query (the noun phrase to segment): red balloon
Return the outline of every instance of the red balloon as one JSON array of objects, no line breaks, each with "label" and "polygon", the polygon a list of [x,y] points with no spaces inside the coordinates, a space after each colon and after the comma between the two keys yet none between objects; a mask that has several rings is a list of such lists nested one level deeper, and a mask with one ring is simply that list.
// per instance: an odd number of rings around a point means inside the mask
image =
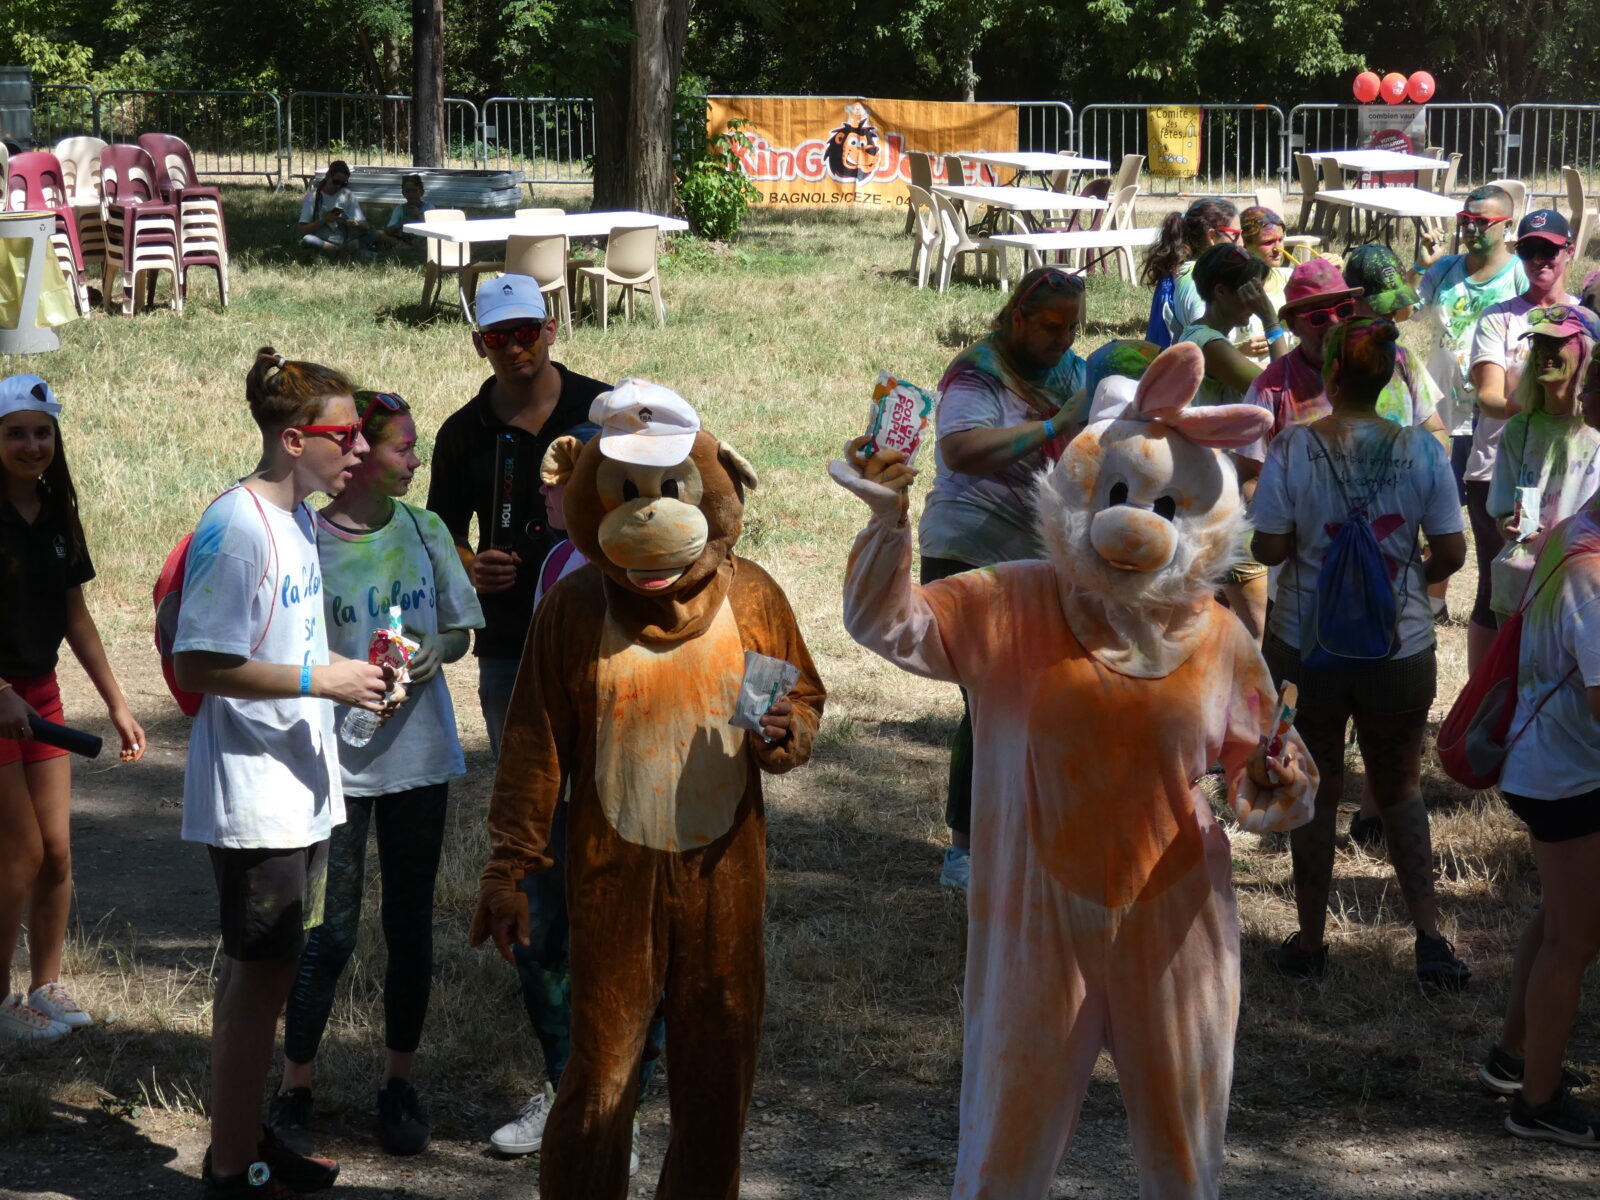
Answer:
[{"label": "red balloon", "polygon": [[1353,84],[1353,91],[1356,99],[1362,103],[1369,103],[1377,98],[1380,88],[1380,77],[1373,71],[1363,71],[1355,77]]},{"label": "red balloon", "polygon": [[1391,72],[1383,77],[1380,84],[1380,95],[1384,102],[1391,105],[1398,104],[1405,98],[1407,87],[1407,78],[1397,72]]},{"label": "red balloon", "polygon": [[1423,71],[1417,71],[1412,74],[1407,81],[1406,88],[1406,96],[1413,102],[1419,104],[1425,103],[1432,98],[1435,92],[1435,82],[1430,73]]}]

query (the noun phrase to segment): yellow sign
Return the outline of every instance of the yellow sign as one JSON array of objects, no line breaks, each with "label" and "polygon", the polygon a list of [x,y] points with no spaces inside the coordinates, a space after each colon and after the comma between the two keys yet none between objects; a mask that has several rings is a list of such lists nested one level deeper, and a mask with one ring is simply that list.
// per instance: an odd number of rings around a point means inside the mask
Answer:
[{"label": "yellow sign", "polygon": [[1155,176],[1175,178],[1191,178],[1199,173],[1203,111],[1200,107],[1174,106],[1151,106],[1147,111],[1148,172]]},{"label": "yellow sign", "polygon": [[[908,152],[925,151],[932,155],[934,182],[945,182],[942,155],[955,152],[1016,150],[1017,118],[1015,105],[846,98],[719,97],[708,100],[708,132],[722,132],[730,120],[742,118],[753,145],[739,155],[746,173],[761,191],[760,204],[811,206],[846,204],[902,208],[907,202],[906,184],[910,182]],[[968,163],[964,182],[995,182],[984,169]]]}]

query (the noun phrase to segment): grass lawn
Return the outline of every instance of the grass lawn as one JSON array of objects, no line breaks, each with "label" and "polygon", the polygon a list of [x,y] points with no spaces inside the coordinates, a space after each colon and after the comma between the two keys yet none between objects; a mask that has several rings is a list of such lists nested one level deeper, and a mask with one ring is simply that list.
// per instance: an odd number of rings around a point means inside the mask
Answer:
[{"label": "grass lawn", "polygon": [[[559,336],[555,357],[596,378],[646,375],[679,390],[760,472],[739,551],[770,569],[788,592],[831,695],[817,756],[808,768],[772,782],[767,1035],[758,1097],[792,1087],[903,1143],[909,1126],[932,1121],[943,1141],[904,1170],[947,1182],[959,1070],[964,903],[937,885],[947,740],[960,706],[953,688],[920,682],[856,648],[840,625],[839,594],[845,555],[866,511],[825,478],[825,463],[865,422],[868,392],[882,367],[932,388],[952,355],[984,332],[1002,297],[967,282],[942,295],[907,284],[908,247],[898,215],[757,210],[731,246],[675,241],[661,265],[669,323],[617,320]],[[294,196],[237,185],[223,188],[234,253],[232,305],[222,311],[203,272],[184,312],[94,318],[65,327],[58,353],[0,359],[0,374],[37,371],[55,387],[98,575],[89,598],[153,745],[153,762],[130,768],[77,765],[96,860],[79,849],[79,918],[68,965],[81,996],[116,1024],[0,1061],[0,1128],[21,1136],[76,1108],[155,1109],[193,1123],[203,1101],[216,916],[203,861],[175,843],[186,725],[164,693],[149,636],[149,589],[166,554],[216,492],[255,464],[258,443],[242,383],[257,346],[342,368],[362,386],[402,392],[415,408],[425,460],[433,431],[488,375],[455,309],[419,310],[420,270],[414,263],[334,264],[301,261],[293,249]],[[1455,1154],[1494,1163],[1503,1148],[1495,1106],[1472,1095],[1469,1074],[1499,1023],[1513,942],[1538,892],[1525,835],[1496,798],[1464,792],[1428,766],[1445,929],[1477,974],[1462,996],[1423,995],[1411,975],[1411,937],[1393,875],[1382,856],[1340,851],[1329,932],[1336,968],[1325,983],[1298,987],[1265,974],[1260,954],[1294,926],[1288,854],[1242,832],[1232,839],[1246,952],[1233,1136],[1262,1155],[1264,1178],[1302,1169],[1290,1144],[1332,1138],[1406,1153],[1405,1137],[1460,1136]],[[470,659],[448,670],[472,770],[456,788],[435,926],[438,978],[417,1072],[441,1137],[472,1146],[514,1112],[543,1071],[505,965],[463,943],[484,849],[482,822],[490,773]],[[381,1048],[382,948],[375,917],[367,922],[319,1062],[318,1103],[363,1131]],[[1080,353],[1112,337],[1142,337],[1149,303],[1145,290],[1096,274]],[[1463,679],[1470,565],[1451,589],[1455,619],[1441,631],[1440,719]],[[173,863],[125,896],[87,868],[143,853]],[[70,712],[104,733],[103,714],[70,658],[62,667]],[[752,1131],[752,1164],[783,1178],[783,1122]],[[1593,990],[1575,1029],[1574,1060],[1599,1064]],[[1085,1124],[1121,1118],[1104,1059]],[[1108,1177],[1127,1195],[1127,1150],[1116,1133]],[[1085,1134],[1068,1161],[1068,1173],[1107,1152]],[[0,1155],[0,1185],[27,1169],[25,1149]],[[1347,810],[1363,786],[1359,758],[1351,756]],[[886,1183],[861,1195],[924,1195]],[[534,203],[561,203],[575,193],[554,189]],[[411,496],[426,497],[426,465]]]}]

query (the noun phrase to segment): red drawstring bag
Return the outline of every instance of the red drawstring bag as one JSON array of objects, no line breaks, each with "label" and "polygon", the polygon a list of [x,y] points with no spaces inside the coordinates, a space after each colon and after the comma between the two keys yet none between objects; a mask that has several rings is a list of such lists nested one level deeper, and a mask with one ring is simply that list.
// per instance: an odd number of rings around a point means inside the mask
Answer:
[{"label": "red drawstring bag", "polygon": [[1564,555],[1530,595],[1526,590],[1518,609],[1500,627],[1486,655],[1458,695],[1437,734],[1436,749],[1443,770],[1451,779],[1473,790],[1486,790],[1498,785],[1509,750],[1571,673],[1542,697],[1514,735],[1509,732],[1517,708],[1521,637],[1524,613],[1540,590],[1559,574],[1566,561],[1580,553],[1575,550]]},{"label": "red drawstring bag", "polygon": [[[191,531],[169,553],[154,585],[152,597],[156,615],[154,639],[160,658],[164,679],[175,701],[186,716],[195,717],[205,696],[181,688],[176,679],[172,658],[172,647],[175,640],[186,572],[188,554],[194,536]],[[268,536],[273,553],[257,587],[272,573],[275,560],[275,541],[260,501],[251,489],[243,488],[254,502]],[[277,592],[275,588],[267,623],[252,649],[252,655],[266,635],[275,612]],[[236,488],[229,488],[210,503],[215,503]]]}]

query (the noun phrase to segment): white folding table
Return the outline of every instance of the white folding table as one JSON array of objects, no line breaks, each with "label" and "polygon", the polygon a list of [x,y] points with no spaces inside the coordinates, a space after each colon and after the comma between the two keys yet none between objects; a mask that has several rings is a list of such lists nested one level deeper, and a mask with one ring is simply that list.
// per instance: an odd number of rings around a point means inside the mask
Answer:
[{"label": "white folding table", "polygon": [[994,168],[1009,168],[1016,172],[1010,185],[1017,186],[1025,175],[1033,174],[1044,176],[1059,171],[1106,170],[1111,165],[1107,161],[1061,153],[1034,151],[998,151],[994,152],[960,152],[955,155],[960,160]]},{"label": "white folding table", "polygon": [[[407,232],[449,243],[467,244],[504,242],[513,236],[547,236],[564,235],[570,239],[602,239],[608,237],[613,229],[654,225],[662,232],[682,232],[688,229],[687,222],[678,218],[636,211],[603,211],[506,218],[484,218],[449,221],[423,221],[407,223],[404,228]],[[463,316],[471,313],[470,297],[466,293],[468,270],[457,271],[458,290]]]},{"label": "white folding table", "polygon": [[1155,244],[1159,239],[1159,230],[1154,226],[1104,230],[1047,231],[1027,234],[999,234],[991,236],[993,242],[1034,254],[1077,251],[1092,255],[1083,265],[1083,270],[1116,251],[1140,249]]},{"label": "white folding table", "polygon": [[1025,214],[1025,219],[1048,213],[1074,211],[1099,211],[1109,207],[1109,203],[1104,200],[1045,189],[995,186],[957,186],[935,185],[933,191],[952,201],[990,208],[991,214],[976,225],[986,226],[998,212],[1003,211]]},{"label": "white folding table", "polygon": [[1439,159],[1378,148],[1359,148],[1346,150],[1313,152],[1312,158],[1332,160],[1341,170],[1377,173],[1394,173],[1444,170],[1447,164]]},{"label": "white folding table", "polygon": [[1346,208],[1370,213],[1386,222],[1395,219],[1411,220],[1420,234],[1422,222],[1430,220],[1452,220],[1459,210],[1459,201],[1452,197],[1409,186],[1318,190],[1317,199]]}]

